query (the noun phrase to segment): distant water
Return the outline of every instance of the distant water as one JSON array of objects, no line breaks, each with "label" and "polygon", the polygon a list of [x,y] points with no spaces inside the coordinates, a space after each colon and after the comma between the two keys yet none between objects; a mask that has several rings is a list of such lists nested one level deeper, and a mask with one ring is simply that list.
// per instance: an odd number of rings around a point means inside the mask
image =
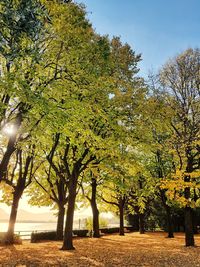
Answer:
[{"label": "distant water", "polygon": [[[25,223],[17,222],[15,226],[15,230],[16,232],[21,231],[31,231],[51,230],[55,230],[56,228],[56,224],[55,222],[43,223],[37,223],[39,222],[33,223]],[[0,232],[4,232],[7,231],[8,225],[8,223],[1,222],[0,225]]]},{"label": "distant water", "polygon": [[[40,222],[32,223],[25,223],[17,222],[15,226],[15,233],[17,233],[21,235],[23,239],[29,239],[32,232],[35,231],[41,232],[42,231],[55,231],[56,229],[56,222],[45,222],[38,223]],[[8,228],[8,223],[0,222],[0,232],[6,232]],[[74,229],[78,229],[79,227],[79,225],[75,224],[74,225]]]},{"label": "distant water", "polygon": [[[28,223],[30,222],[25,223],[17,222],[15,225],[15,233],[20,234],[20,235],[22,238],[23,239],[30,239],[30,236],[33,231],[39,231],[37,232],[48,231],[55,231],[56,229],[56,222],[44,222]],[[79,223],[75,222],[74,221],[73,229],[83,229],[85,228],[85,224],[84,220],[81,220]],[[0,222],[0,232],[6,232],[8,228],[8,223],[2,222]],[[108,227],[118,227],[118,224],[109,224]]]}]

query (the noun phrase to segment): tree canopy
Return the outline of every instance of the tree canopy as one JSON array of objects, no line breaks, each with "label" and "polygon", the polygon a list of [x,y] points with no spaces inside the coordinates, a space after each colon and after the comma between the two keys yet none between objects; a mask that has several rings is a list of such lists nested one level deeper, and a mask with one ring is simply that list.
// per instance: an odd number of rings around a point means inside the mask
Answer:
[{"label": "tree canopy", "polygon": [[[0,185],[3,195],[2,201],[12,206],[8,230],[4,243],[12,244],[14,240],[14,230],[20,198],[25,192],[29,195],[32,205],[48,205],[58,209],[57,239],[63,239],[63,250],[74,249],[72,236],[74,213],[77,201],[83,201],[83,196],[89,200],[93,213],[93,227],[94,237],[100,237],[99,226],[99,206],[113,205],[112,209],[120,218],[120,235],[124,235],[124,218],[138,217],[140,233],[144,233],[146,226],[153,216],[160,228],[167,224],[168,237],[173,237],[173,217],[181,210],[185,210],[185,220],[186,246],[194,246],[193,230],[195,225],[193,217],[199,206],[200,104],[200,50],[190,48],[167,62],[159,72],[147,81],[140,76],[138,64],[143,58],[117,36],[111,38],[97,34],[88,19],[84,6],[71,1],[21,0],[0,0],[0,120],[1,124],[0,143]],[[160,223],[155,210],[157,205],[166,223]]]}]

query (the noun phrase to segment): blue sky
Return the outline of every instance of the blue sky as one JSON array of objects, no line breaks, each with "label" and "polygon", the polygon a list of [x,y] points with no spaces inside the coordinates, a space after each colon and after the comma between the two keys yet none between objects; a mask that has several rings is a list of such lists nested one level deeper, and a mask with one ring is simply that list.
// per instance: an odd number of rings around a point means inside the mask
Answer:
[{"label": "blue sky", "polygon": [[84,3],[88,12],[88,16],[97,32],[103,34],[109,34],[111,38],[114,35],[121,36],[122,41],[129,43],[134,50],[138,53],[142,53],[143,60],[140,65],[142,75],[147,76],[149,70],[153,69],[155,71],[161,67],[166,62],[168,58],[172,57],[190,47],[200,47],[200,0],[117,0],[79,0],[75,1]]}]

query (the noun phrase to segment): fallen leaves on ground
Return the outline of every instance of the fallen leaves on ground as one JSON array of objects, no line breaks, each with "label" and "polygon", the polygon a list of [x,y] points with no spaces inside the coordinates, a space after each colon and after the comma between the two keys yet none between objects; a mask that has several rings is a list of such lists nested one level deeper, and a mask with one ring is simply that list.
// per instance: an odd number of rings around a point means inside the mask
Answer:
[{"label": "fallen leaves on ground", "polygon": [[63,267],[72,266],[84,267],[91,266],[108,266],[113,267],[118,266],[122,267],[125,266],[129,267],[133,266],[142,267],[200,267],[200,236],[195,237],[197,247],[184,247],[184,234],[176,234],[174,239],[165,238],[166,234],[162,233],[148,233],[141,235],[138,233],[129,233],[124,236],[114,235],[108,235],[104,236],[99,239],[93,238],[78,238],[74,240],[75,251],[66,251],[58,250],[63,246],[61,242],[50,242],[31,243],[25,240],[22,245],[6,246],[0,246],[0,267],[35,267],[39,266],[44,267],[50,266],[54,267],[59,266]]}]

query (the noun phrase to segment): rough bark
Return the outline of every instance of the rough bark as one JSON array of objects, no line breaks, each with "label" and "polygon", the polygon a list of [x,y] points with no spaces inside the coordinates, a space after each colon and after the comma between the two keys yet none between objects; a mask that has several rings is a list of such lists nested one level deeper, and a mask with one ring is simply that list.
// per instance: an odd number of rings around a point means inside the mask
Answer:
[{"label": "rough bark", "polygon": [[[198,234],[198,224],[197,211],[195,208],[193,211],[193,230],[194,234]],[[194,193],[194,201],[196,202],[198,199],[198,194],[197,196],[195,189],[193,193]],[[199,164],[200,164],[200,160],[199,159]],[[199,165],[199,170],[200,168],[200,167]]]},{"label": "rough bark", "polygon": [[69,182],[69,189],[68,202],[66,218],[66,221],[64,235],[63,245],[61,249],[62,250],[73,250],[75,249],[73,245],[73,222],[75,206],[76,195],[76,191],[78,178],[77,174],[74,173],[71,177],[71,178]]},{"label": "rough bark", "polygon": [[[54,189],[52,189],[52,195],[54,196],[53,199],[57,199],[56,200],[58,207],[59,211],[58,209],[57,229],[57,239],[59,240],[63,240],[64,221],[65,213],[65,205],[67,202],[67,198],[66,194],[67,190],[66,191],[67,186],[62,179],[58,176],[59,180],[58,179],[56,183],[57,187],[57,192],[58,196],[56,198],[56,193]],[[51,186],[51,183],[50,178],[48,181],[50,184]]]},{"label": "rough bark", "polygon": [[23,107],[21,107],[17,116],[16,115],[15,124],[15,129],[16,133],[11,136],[10,137],[8,141],[7,148],[1,161],[0,166],[0,181],[4,178],[5,178],[9,162],[12,155],[16,150],[17,134],[18,130],[20,127],[23,119],[22,115],[26,113],[26,110],[23,109]]},{"label": "rough bark", "polygon": [[120,235],[124,235],[124,205],[122,197],[120,197],[119,202],[119,208],[120,222],[120,226],[119,233]]},{"label": "rough bark", "polygon": [[19,160],[19,174],[18,179],[16,185],[13,183],[14,172],[12,177],[11,175],[11,180],[7,180],[6,182],[10,184],[12,187],[14,191],[13,192],[13,198],[10,216],[8,230],[5,238],[5,242],[8,244],[13,244],[14,240],[14,231],[17,215],[19,201],[22,195],[25,188],[30,184],[31,180],[31,174],[29,174],[29,178],[27,182],[29,169],[30,169],[30,173],[32,172],[32,167],[31,163],[33,158],[31,157],[33,156],[27,156],[26,160],[24,165],[23,166],[22,157],[22,150],[18,150],[18,154],[19,158],[17,156],[17,161]]},{"label": "rough bark", "polygon": [[174,238],[173,227],[173,221],[171,212],[171,208],[167,205],[166,208],[167,220],[167,224],[168,238]]},{"label": "rough bark", "polygon": [[16,192],[15,192],[13,196],[13,200],[11,208],[11,212],[10,214],[8,230],[5,237],[5,244],[11,245],[9,244],[14,244],[14,230],[17,217],[18,208],[19,202],[21,195],[20,193]]},{"label": "rough bark", "polygon": [[140,234],[144,234],[145,232],[145,226],[144,213],[139,213],[139,230]]},{"label": "rough bark", "polygon": [[98,238],[100,237],[99,226],[99,212],[96,201],[96,197],[97,183],[95,178],[92,178],[92,191],[91,204],[93,216],[93,237]]},{"label": "rough bark", "polygon": [[63,238],[64,221],[65,210],[64,205],[60,204],[59,207],[58,214],[57,225],[56,234],[57,240],[62,240]]},{"label": "rough bark", "polygon": [[12,137],[10,137],[8,143],[6,151],[1,161],[0,166],[0,181],[5,177],[7,170],[8,165],[11,157],[15,150],[16,150],[15,145],[16,140],[16,136]]},{"label": "rough bark", "polygon": [[174,238],[174,231],[173,220],[171,211],[171,207],[167,204],[167,198],[165,194],[165,191],[160,189],[160,193],[163,206],[166,212],[167,229],[168,234],[168,238]]},{"label": "rough bark", "polygon": [[196,211],[197,210],[193,210],[193,232],[194,234],[198,234],[198,221]]},{"label": "rough bark", "polygon": [[189,207],[185,207],[185,245],[188,246],[194,246],[194,235],[193,231],[192,214],[192,209]]},{"label": "rough bark", "polygon": [[[186,206],[185,209],[185,245],[188,246],[193,246],[195,245],[194,241],[193,222],[193,211],[191,207],[190,206]],[[189,148],[186,150],[187,160],[187,165],[186,169],[187,173],[191,173],[193,170],[193,157],[191,156],[191,152]],[[190,187],[186,187],[184,191],[184,193],[186,200],[189,200],[191,196]],[[186,175],[184,178],[185,183],[186,182],[190,182],[190,175]]]}]

